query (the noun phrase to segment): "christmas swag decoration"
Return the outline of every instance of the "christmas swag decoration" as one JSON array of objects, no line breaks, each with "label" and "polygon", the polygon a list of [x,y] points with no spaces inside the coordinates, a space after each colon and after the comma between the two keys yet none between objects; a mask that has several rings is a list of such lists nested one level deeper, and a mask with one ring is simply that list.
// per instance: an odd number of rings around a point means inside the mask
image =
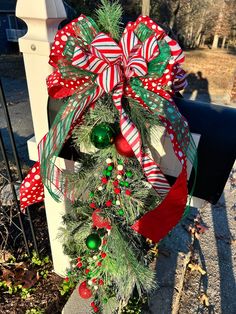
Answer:
[{"label": "christmas swag decoration", "polygon": [[[162,28],[148,17],[140,16],[134,23],[130,21],[119,38],[120,20],[122,11],[119,3],[102,0],[102,7],[97,10],[97,23],[89,17],[82,15],[57,32],[52,48],[49,63],[56,69],[47,79],[48,90],[50,97],[67,99],[57,116],[51,128],[39,144],[39,161],[26,178],[21,187],[21,206],[22,210],[28,205],[41,201],[43,197],[43,183],[54,199],[58,201],[65,197],[71,201],[71,209],[64,217],[65,228],[64,233],[65,252],[71,257],[74,264],[65,284],[79,282],[78,292],[81,298],[90,299],[92,296],[91,306],[94,312],[112,313],[123,308],[134,293],[148,293],[155,287],[154,274],[148,267],[153,250],[145,244],[142,236],[149,239],[148,243],[157,243],[176,225],[183,215],[187,200],[187,159],[196,167],[195,155],[196,149],[186,121],[177,108],[173,99],[174,94],[186,85],[185,74],[181,66],[184,60],[184,55],[178,43],[167,35]],[[170,186],[159,166],[152,158],[148,149],[150,128],[162,125],[169,135],[176,156],[182,166],[182,170],[174,185]],[[81,168],[74,174],[63,173],[55,164],[55,160],[66,140],[72,136],[77,147],[97,148],[91,154],[85,154],[81,161]],[[33,173],[40,168],[42,182],[37,171],[37,179]]]}]

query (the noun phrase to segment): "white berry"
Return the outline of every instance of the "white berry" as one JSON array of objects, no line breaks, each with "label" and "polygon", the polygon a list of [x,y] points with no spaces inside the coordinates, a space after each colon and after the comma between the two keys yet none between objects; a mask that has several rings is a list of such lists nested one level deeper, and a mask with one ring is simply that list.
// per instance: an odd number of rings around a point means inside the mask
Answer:
[{"label": "white berry", "polygon": [[123,177],[121,175],[117,175],[117,179],[119,180]]},{"label": "white berry", "polygon": [[94,289],[97,290],[98,290],[98,286],[94,286]]},{"label": "white berry", "polygon": [[101,187],[100,185],[98,188],[99,191],[102,191],[103,189],[102,185]]},{"label": "white berry", "polygon": [[88,285],[92,286],[90,285],[92,285],[92,281],[90,279],[88,282]]},{"label": "white berry", "polygon": [[116,205],[120,205],[120,201],[118,200],[116,200]]},{"label": "white berry", "polygon": [[124,166],[123,168],[123,165],[118,165],[117,168],[119,171],[123,170]]},{"label": "white berry", "polygon": [[107,157],[106,162],[108,164],[112,163],[112,161],[109,157],[108,159]]}]

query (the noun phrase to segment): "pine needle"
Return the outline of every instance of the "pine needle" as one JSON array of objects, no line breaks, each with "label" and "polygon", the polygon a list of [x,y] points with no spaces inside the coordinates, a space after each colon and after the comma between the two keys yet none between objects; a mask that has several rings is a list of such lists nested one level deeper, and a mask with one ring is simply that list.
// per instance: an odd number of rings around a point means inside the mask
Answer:
[{"label": "pine needle", "polygon": [[121,19],[123,11],[119,1],[116,1],[112,2],[108,0],[101,0],[101,6],[96,10],[97,22],[98,25],[101,30],[109,34],[113,39],[118,40],[119,40],[121,31]]}]

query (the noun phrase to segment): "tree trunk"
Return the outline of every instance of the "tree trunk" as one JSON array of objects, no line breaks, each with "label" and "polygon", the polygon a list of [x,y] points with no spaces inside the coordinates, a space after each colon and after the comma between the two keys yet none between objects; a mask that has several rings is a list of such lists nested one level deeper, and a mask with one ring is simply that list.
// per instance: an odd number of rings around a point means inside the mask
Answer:
[{"label": "tree trunk", "polygon": [[175,24],[176,18],[180,8],[180,2],[179,0],[176,4],[175,8],[172,10],[171,14],[170,23],[169,21],[169,26],[172,30]]},{"label": "tree trunk", "polygon": [[216,34],[215,33],[212,45],[212,49],[217,49],[218,47],[219,36],[220,35]]},{"label": "tree trunk", "polygon": [[223,50],[225,48],[225,44],[227,37],[225,36],[224,35],[221,47]]},{"label": "tree trunk", "polygon": [[195,41],[195,47],[199,47],[201,42],[202,36],[202,34],[200,33]]},{"label": "tree trunk", "polygon": [[150,0],[142,0],[142,15],[147,16],[151,15],[150,14]]},{"label": "tree trunk", "polygon": [[200,47],[204,47],[206,38],[206,35],[202,35],[202,37],[200,43]]},{"label": "tree trunk", "polygon": [[196,34],[194,40],[194,44],[193,42],[194,47],[199,47],[201,41],[202,33],[201,34],[203,26],[203,21],[198,28],[198,31],[197,29]]}]

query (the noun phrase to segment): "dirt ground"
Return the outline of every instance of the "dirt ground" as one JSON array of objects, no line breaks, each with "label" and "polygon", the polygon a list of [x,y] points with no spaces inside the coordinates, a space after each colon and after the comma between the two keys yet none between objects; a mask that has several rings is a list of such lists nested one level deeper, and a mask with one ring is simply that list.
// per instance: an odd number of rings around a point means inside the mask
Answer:
[{"label": "dirt ground", "polygon": [[230,95],[233,84],[233,79],[236,74],[236,55],[229,52],[229,51],[220,49],[216,50],[211,50],[207,48],[200,50],[185,51],[186,60],[183,67],[188,72],[188,86],[183,94],[185,98],[226,105],[236,106],[230,102]]}]

